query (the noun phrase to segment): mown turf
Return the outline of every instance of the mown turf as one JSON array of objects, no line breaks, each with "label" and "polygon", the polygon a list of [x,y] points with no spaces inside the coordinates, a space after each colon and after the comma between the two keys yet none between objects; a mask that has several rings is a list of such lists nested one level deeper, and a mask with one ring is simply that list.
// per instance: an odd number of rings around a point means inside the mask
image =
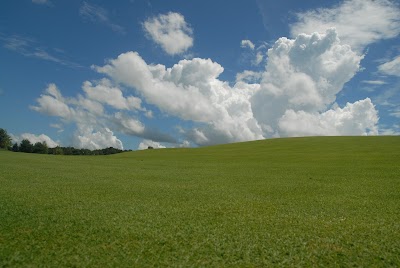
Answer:
[{"label": "mown turf", "polygon": [[28,266],[127,267],[175,266],[262,267],[274,266],[381,267],[400,267],[400,137],[319,137],[308,138],[278,139],[194,149],[165,149],[126,153],[110,156],[58,156],[0,152],[0,267]]}]

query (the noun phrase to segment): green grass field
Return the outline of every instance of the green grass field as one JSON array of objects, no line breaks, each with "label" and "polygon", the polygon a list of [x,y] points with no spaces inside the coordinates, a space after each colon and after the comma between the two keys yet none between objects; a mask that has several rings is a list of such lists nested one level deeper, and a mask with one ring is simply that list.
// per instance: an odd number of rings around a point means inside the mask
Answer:
[{"label": "green grass field", "polygon": [[222,267],[319,266],[340,267],[400,267],[400,137],[319,137],[307,138],[276,139],[193,149],[171,149],[139,151],[107,156],[60,156],[29,154],[0,151],[0,267],[58,267],[62,266],[91,267],[119,267],[123,266],[146,267],[178,266],[182,267],[215,266]]}]

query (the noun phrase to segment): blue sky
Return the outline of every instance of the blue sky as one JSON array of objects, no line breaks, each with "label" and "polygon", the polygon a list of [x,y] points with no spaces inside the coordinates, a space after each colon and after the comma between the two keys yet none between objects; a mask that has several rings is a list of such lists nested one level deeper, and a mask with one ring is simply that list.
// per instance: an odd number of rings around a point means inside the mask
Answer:
[{"label": "blue sky", "polygon": [[45,141],[51,146],[59,145],[95,149],[113,146],[126,149],[200,146],[278,137],[329,135],[399,135],[400,129],[400,2],[387,0],[309,1],[138,1],[101,1],[3,0],[0,5],[0,127],[7,129],[16,142],[28,137],[32,142]]}]

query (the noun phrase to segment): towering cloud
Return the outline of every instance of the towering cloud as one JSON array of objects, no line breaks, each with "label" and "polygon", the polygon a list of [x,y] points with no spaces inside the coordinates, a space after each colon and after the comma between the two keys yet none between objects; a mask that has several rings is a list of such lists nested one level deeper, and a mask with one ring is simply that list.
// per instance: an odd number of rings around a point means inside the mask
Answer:
[{"label": "towering cloud", "polygon": [[[366,117],[367,122],[359,124],[360,128],[341,128],[343,110],[355,122],[360,119],[355,113],[361,109],[370,114],[377,114],[370,100],[361,101],[371,105],[349,104],[344,108],[327,110],[335,101],[337,95],[342,89],[344,84],[352,78],[358,70],[362,57],[353,51],[349,45],[342,44],[335,29],[328,29],[325,33],[301,34],[295,39],[280,38],[268,52],[268,62],[263,73],[246,72],[238,76],[238,82],[233,86],[217,78],[224,70],[221,65],[209,59],[196,58],[191,60],[182,60],[170,68],[160,65],[148,65],[137,52],[123,53],[103,67],[93,66],[99,72],[107,75],[117,82],[132,88],[149,103],[155,105],[165,113],[199,123],[194,129],[183,131],[186,137],[199,145],[259,139],[272,136],[294,136],[300,133],[291,130],[292,118],[312,117],[313,122],[320,121],[322,125],[333,124],[327,131],[321,131],[321,128],[310,128],[308,135],[323,135],[328,132],[338,134],[374,134],[377,116]],[[261,83],[248,83],[245,79],[249,76],[261,78]],[[362,107],[356,110],[348,107]]]},{"label": "towering cloud", "polygon": [[258,122],[262,125],[265,132],[271,135],[281,135],[278,123],[287,110],[317,113],[325,111],[335,100],[336,96],[342,89],[344,84],[352,78],[358,70],[362,57],[353,52],[349,46],[341,43],[334,28],[328,29],[325,34],[314,33],[310,35],[301,34],[295,39],[280,38],[268,52],[268,62],[261,82],[260,89],[251,99],[253,112]]}]

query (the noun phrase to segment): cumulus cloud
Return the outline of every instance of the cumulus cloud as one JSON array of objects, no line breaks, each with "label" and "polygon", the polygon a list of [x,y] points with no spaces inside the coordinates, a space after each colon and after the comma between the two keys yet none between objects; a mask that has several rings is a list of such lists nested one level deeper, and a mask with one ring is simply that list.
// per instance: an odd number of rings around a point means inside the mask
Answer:
[{"label": "cumulus cloud", "polygon": [[112,83],[107,79],[103,79],[94,84],[92,82],[86,81],[84,82],[82,88],[88,98],[96,101],[103,104],[106,104],[116,109],[123,110],[142,110],[141,103],[141,99],[133,96],[130,96],[126,98],[123,95],[122,91],[117,87],[112,85]]},{"label": "cumulus cloud", "polygon": [[236,74],[236,82],[257,83],[259,83],[262,77],[262,72],[258,72],[247,70],[244,71]]},{"label": "cumulus cloud", "polygon": [[244,48],[248,48],[252,50],[256,49],[255,48],[255,45],[249,40],[242,40],[241,43],[241,47]]},{"label": "cumulus cloud", "polygon": [[167,68],[163,65],[148,65],[136,52],[126,52],[102,67],[94,67],[98,72],[106,74],[116,81],[133,88],[150,103],[155,105],[163,111],[180,118],[206,124],[208,126],[203,130],[214,139],[203,139],[201,145],[231,141],[259,139],[263,137],[261,131],[253,117],[249,100],[250,93],[258,86],[239,83],[233,88],[226,82],[219,80],[218,76],[223,72],[222,66],[208,59],[195,58],[191,60],[181,60],[171,68]]},{"label": "cumulus cloud", "polygon": [[148,35],[156,44],[160,45],[167,54],[172,55],[180,54],[186,51],[193,46],[193,31],[190,27],[185,20],[184,16],[178,13],[172,12],[168,12],[170,13],[160,15],[156,17],[149,18],[143,23],[143,27],[145,31]]},{"label": "cumulus cloud", "polygon": [[389,39],[395,37],[400,34],[400,11],[399,4],[394,1],[388,0],[350,0],[344,1],[340,4],[331,8],[324,8],[303,12],[297,14],[298,21],[291,26],[291,33],[294,38],[297,34],[305,33],[309,34],[315,32],[324,33],[328,28],[335,27],[339,33],[343,42],[351,45],[353,49],[358,51],[362,50],[368,45],[383,39]]},{"label": "cumulus cloud", "polygon": [[400,78],[400,56],[398,56],[391,61],[385,63],[378,66],[378,70],[382,73],[388,75],[399,76]]},{"label": "cumulus cloud", "polygon": [[[76,130],[72,145],[78,148],[99,149],[107,147],[123,148],[122,142],[114,135],[112,129],[127,135],[141,137],[159,141],[175,143],[177,141],[172,137],[155,129],[148,128],[134,115],[129,112],[137,113],[137,110],[146,113],[152,112],[141,107],[141,100],[135,96],[124,97],[121,91],[118,87],[113,86],[109,80],[103,78],[103,80],[92,82],[87,81],[83,83],[82,88],[84,95],[79,94],[74,98],[65,98],[55,84],[50,84],[42,95],[36,100],[37,104],[31,107],[31,109],[46,115],[53,116],[60,118],[63,124],[72,124],[76,125]],[[104,103],[118,111],[113,113],[103,107]],[[62,129],[61,124],[53,124],[53,127]]]},{"label": "cumulus cloud", "polygon": [[279,126],[281,133],[285,136],[309,136],[320,135],[329,136],[352,135],[377,135],[378,133],[377,127],[378,119],[377,111],[369,98],[358,101],[354,103],[349,103],[343,108],[335,108],[322,113],[313,113],[302,111],[287,110],[283,116],[279,119]]},{"label": "cumulus cloud", "polygon": [[101,149],[111,147],[123,150],[123,145],[121,141],[114,134],[111,130],[107,128],[103,128],[96,131],[91,127],[84,126],[80,126],[74,138],[74,146],[77,148],[84,148],[92,150]]},{"label": "cumulus cloud", "polygon": [[314,33],[310,35],[301,34],[295,39],[280,38],[268,52],[268,62],[261,83],[260,90],[253,95],[251,99],[253,112],[257,120],[263,127],[266,132],[272,134],[279,134],[278,122],[287,110],[311,112],[321,112],[336,100],[336,94],[342,90],[344,84],[350,80],[359,69],[362,57],[353,52],[349,45],[343,45],[337,35],[335,29],[328,29],[325,34]]},{"label": "cumulus cloud", "polygon": [[151,140],[144,140],[139,144],[138,149],[139,150],[140,150],[148,149],[148,147],[154,147],[152,148],[157,149],[166,148],[166,147],[162,145],[158,142],[155,142]]},{"label": "cumulus cloud", "polygon": [[[225,68],[210,59],[197,58],[181,60],[171,67],[160,64],[149,64],[136,52],[121,53],[117,58],[109,60],[104,66],[92,66],[98,73],[106,75],[109,79],[83,83],[83,93],[74,98],[65,98],[55,85],[49,85],[45,93],[37,99],[37,105],[31,108],[36,111],[61,118],[64,122],[72,122],[78,126],[75,141],[76,147],[97,149],[102,146],[122,148],[122,143],[113,132],[145,138],[139,147],[143,149],[149,146],[156,148],[162,147],[161,142],[177,143],[173,137],[147,127],[132,113],[146,115],[152,113],[142,107],[142,101],[155,106],[164,114],[192,122],[193,127],[185,129],[180,128],[178,140],[185,140],[184,145],[193,144],[204,145],[261,139],[271,137],[314,135],[370,135],[377,134],[378,114],[370,99],[349,103],[343,108],[338,107],[332,108],[338,94],[346,83],[359,71],[363,56],[353,50],[350,45],[342,42],[334,28],[330,28],[322,33],[300,34],[293,39],[281,38],[267,51],[268,60],[264,70],[259,72],[247,71],[237,74],[235,84],[231,84],[218,78]],[[121,87],[133,89],[132,96],[124,96]]]},{"label": "cumulus cloud", "polygon": [[106,65],[102,67],[94,67],[98,72],[106,74],[118,82],[134,88],[145,98],[148,103],[153,104],[169,114],[181,117],[187,120],[191,120],[201,122],[207,122],[214,117],[219,115],[215,109],[196,85],[202,83],[206,86],[209,81],[215,79],[224,69],[218,64],[213,62],[209,59],[205,60],[204,59],[182,60],[171,68],[167,68],[163,65],[149,65],[135,52],[128,52],[119,55],[117,59],[112,60]]},{"label": "cumulus cloud", "polygon": [[[363,57],[354,52],[350,46],[341,42],[335,29],[328,29],[325,33],[301,34],[294,39],[280,38],[268,51],[268,60],[265,71],[261,72],[246,71],[237,75],[236,84],[232,86],[218,78],[223,71],[223,67],[209,59],[196,58],[189,60],[181,60],[170,68],[160,64],[156,65],[147,64],[137,52],[125,52],[104,66],[93,66],[95,70],[108,76],[115,81],[132,88],[149,103],[154,105],[167,114],[198,123],[191,129],[182,130],[181,134],[188,140],[201,145],[261,139],[266,137],[279,136],[314,135],[352,135],[376,133],[376,126],[377,121],[376,110],[369,99],[347,105],[343,108],[328,109],[336,101],[336,96],[342,89],[344,84],[350,80],[358,71]],[[302,122],[310,121],[315,127],[295,132],[291,126],[296,122],[294,118]],[[372,116],[360,118],[360,110]]]},{"label": "cumulus cloud", "polygon": [[46,143],[48,147],[53,148],[59,146],[59,143],[58,143],[53,140],[48,136],[44,134],[37,135],[30,133],[24,133],[19,136],[12,136],[13,141],[19,143],[23,140],[25,139],[29,140],[32,144],[34,144],[38,142],[44,142]]},{"label": "cumulus cloud", "polygon": [[72,118],[74,114],[74,110],[69,108],[69,107],[65,102],[65,100],[58,89],[55,84],[50,84],[47,88],[44,95],[43,93],[37,100],[39,106],[31,106],[31,109],[38,112],[52,116],[56,116],[64,118]]},{"label": "cumulus cloud", "polygon": [[124,116],[121,112],[117,112],[114,116],[114,121],[118,126],[121,132],[133,136],[142,135],[145,130],[145,126],[138,120],[134,118]]}]

